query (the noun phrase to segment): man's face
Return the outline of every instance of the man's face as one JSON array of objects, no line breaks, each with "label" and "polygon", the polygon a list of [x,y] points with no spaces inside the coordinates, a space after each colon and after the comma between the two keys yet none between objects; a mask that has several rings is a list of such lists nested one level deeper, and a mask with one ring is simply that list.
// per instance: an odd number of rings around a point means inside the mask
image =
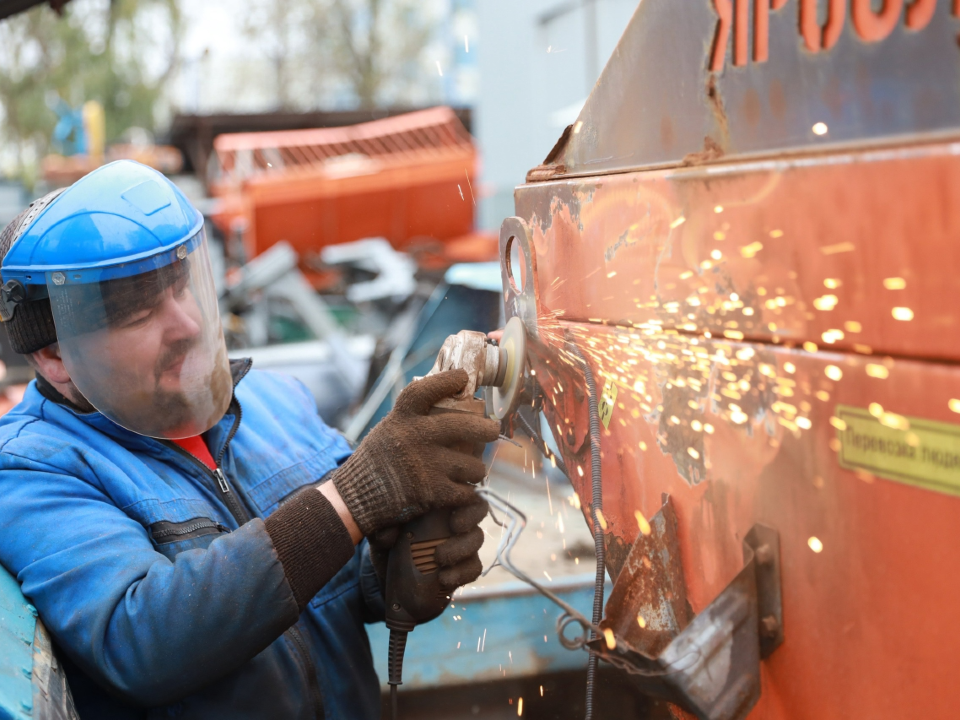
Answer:
[{"label": "man's face", "polygon": [[193,286],[188,264],[184,261],[141,276],[101,284],[100,291],[106,319],[105,327],[79,334],[60,346],[69,348],[65,363],[78,389],[96,408],[122,425],[139,432],[144,428],[152,429],[151,435],[181,436],[199,421],[207,426],[219,419],[224,410],[222,398],[231,393],[231,384],[217,318],[205,317]]}]

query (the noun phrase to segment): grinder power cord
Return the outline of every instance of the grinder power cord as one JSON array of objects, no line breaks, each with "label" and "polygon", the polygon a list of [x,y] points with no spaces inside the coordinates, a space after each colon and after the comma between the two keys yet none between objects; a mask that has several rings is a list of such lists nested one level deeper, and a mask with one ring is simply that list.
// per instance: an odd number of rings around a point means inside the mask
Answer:
[{"label": "grinder power cord", "polygon": [[[417,626],[438,617],[450,602],[452,589],[479,576],[481,569],[477,552],[483,539],[482,532],[477,526],[489,507],[470,487],[470,503],[453,510],[439,508],[413,519],[401,528],[388,556],[386,579],[386,623],[390,631],[388,669],[393,719],[398,718],[397,688],[402,682],[402,666],[408,633]],[[437,397],[432,407],[417,406],[438,423],[472,427],[467,417],[495,429],[488,441],[499,437],[500,423],[485,416],[492,415],[501,421],[512,414],[519,403],[523,384],[526,346],[525,332],[519,319],[513,318],[507,325],[499,346],[492,344],[482,332],[463,331],[446,339],[433,367],[422,383],[456,372],[458,378],[467,377],[457,394]],[[481,467],[482,444],[460,440],[457,448],[460,455],[471,457]],[[489,389],[488,401],[474,397],[480,389]],[[443,566],[460,558],[466,558],[449,570]]]}]

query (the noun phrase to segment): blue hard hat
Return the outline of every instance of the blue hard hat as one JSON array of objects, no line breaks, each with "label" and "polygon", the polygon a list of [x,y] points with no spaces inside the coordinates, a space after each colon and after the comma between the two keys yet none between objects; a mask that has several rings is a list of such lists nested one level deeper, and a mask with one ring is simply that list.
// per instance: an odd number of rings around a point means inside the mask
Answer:
[{"label": "blue hard hat", "polygon": [[17,281],[26,286],[46,284],[48,272],[64,272],[69,282],[85,283],[138,274],[143,271],[145,261],[156,267],[157,257],[167,255],[173,261],[177,247],[200,242],[203,218],[173,183],[157,171],[131,160],[120,160],[104,166],[87,175],[65,190],[40,212],[20,234],[3,259],[0,273],[4,282]]}]

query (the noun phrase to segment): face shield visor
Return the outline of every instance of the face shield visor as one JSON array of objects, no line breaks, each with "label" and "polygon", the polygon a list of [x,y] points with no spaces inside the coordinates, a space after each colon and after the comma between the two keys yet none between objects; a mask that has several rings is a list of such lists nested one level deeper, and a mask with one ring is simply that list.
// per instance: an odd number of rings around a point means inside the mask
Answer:
[{"label": "face shield visor", "polygon": [[204,433],[223,417],[231,401],[233,389],[205,236],[202,228],[196,235],[171,250],[124,265],[46,272],[46,282],[62,360],[78,390],[96,409],[116,423],[138,434],[163,439],[179,439]]}]

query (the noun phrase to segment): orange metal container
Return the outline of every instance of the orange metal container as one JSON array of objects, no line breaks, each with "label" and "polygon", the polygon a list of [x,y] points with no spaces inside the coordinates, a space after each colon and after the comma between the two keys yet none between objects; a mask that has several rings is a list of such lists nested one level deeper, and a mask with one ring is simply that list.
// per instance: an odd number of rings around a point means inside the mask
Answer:
[{"label": "orange metal container", "polygon": [[[287,240],[301,255],[307,266],[323,246],[371,237],[384,237],[400,250],[433,249],[468,235],[473,231],[475,204],[473,193],[477,155],[470,136],[450,108],[440,107],[347,127],[220,135],[214,141],[217,169],[210,190],[222,202],[215,220],[230,237],[240,231],[246,258],[254,257],[280,240]],[[489,259],[496,249],[488,243],[483,246],[482,259]]]},{"label": "orange metal container", "polygon": [[[960,105],[954,106],[960,77],[952,6],[940,2],[886,3],[881,27],[869,2],[852,1],[852,17],[844,23],[844,3],[833,3],[823,37],[795,21],[811,4],[775,2],[749,16],[746,3],[644,1],[579,118],[548,158],[516,192],[516,207],[531,253],[521,260],[534,282],[525,292],[505,289],[509,315],[523,316],[535,348],[530,360],[545,399],[545,411],[589,520],[591,472],[586,394],[569,339],[580,347],[601,386],[603,508],[608,569],[615,582],[645,519],[658,512],[665,492],[675,505],[686,596],[696,614],[704,609],[743,567],[741,542],[754,523],[780,532],[784,642],[762,665],[762,693],[751,718],[954,718],[960,705],[960,618],[953,608],[960,586],[960,282]],[[504,258],[505,284],[513,270]]]}]

